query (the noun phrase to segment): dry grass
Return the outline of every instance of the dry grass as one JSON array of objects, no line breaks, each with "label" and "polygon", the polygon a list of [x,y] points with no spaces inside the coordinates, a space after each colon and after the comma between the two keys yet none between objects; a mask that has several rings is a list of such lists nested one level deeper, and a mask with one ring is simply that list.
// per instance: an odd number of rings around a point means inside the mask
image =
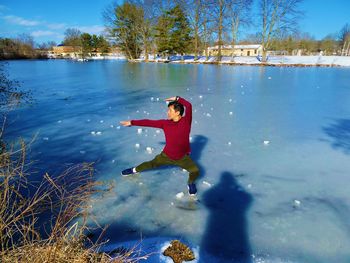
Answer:
[{"label": "dry grass", "polygon": [[170,245],[163,253],[163,255],[170,257],[171,257],[174,263],[181,263],[185,261],[191,261],[195,259],[195,256],[191,249],[189,247],[182,243],[178,240],[173,240]]},{"label": "dry grass", "polygon": [[[98,190],[97,186],[102,185],[93,180],[93,169],[92,164],[82,164],[71,167],[62,174],[54,178],[48,174],[44,175],[41,183],[34,185],[29,182],[26,167],[26,144],[21,140],[18,149],[12,147],[8,152],[3,146],[0,155],[0,262],[77,262],[137,262],[143,259],[147,259],[147,256],[142,256],[134,250],[125,251],[112,259],[107,253],[100,253],[96,252],[102,244],[94,243],[85,235],[89,229],[86,223],[88,207],[88,200],[92,195],[109,190]],[[51,215],[48,220],[50,226],[45,237],[41,236],[38,225],[39,219],[44,213]]]}]

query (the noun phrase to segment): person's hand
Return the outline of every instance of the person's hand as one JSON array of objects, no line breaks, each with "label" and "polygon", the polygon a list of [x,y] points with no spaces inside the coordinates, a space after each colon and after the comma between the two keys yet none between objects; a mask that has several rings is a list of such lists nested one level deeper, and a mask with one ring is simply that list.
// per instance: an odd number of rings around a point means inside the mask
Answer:
[{"label": "person's hand", "polygon": [[164,100],[166,101],[175,101],[176,100],[176,96],[175,96],[173,97],[171,97]]},{"label": "person's hand", "polygon": [[131,126],[131,121],[120,121],[120,124],[124,126]]}]

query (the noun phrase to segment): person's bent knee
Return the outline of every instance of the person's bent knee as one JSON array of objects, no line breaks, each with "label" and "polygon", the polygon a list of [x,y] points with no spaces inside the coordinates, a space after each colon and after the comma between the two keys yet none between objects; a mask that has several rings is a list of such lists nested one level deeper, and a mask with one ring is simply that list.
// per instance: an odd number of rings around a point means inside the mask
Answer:
[{"label": "person's bent knee", "polygon": [[199,174],[199,172],[200,172],[198,167],[196,166],[194,167],[190,167],[192,168],[188,169],[188,172],[192,174],[192,173],[195,174]]}]

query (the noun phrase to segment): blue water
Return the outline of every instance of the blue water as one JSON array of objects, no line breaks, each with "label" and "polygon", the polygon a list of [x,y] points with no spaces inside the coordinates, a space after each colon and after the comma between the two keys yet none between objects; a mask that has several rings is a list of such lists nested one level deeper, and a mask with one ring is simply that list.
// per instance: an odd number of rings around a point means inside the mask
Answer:
[{"label": "blue water", "polygon": [[[90,217],[102,225],[110,225],[106,234],[112,244],[134,244],[143,238],[146,251],[159,251],[165,242],[178,237],[195,250],[200,262],[270,262],[350,262],[350,202],[348,180],[350,165],[350,68],[290,68],[238,66],[151,64],[133,64],[121,61],[98,61],[85,63],[58,60],[54,61],[9,61],[10,76],[22,83],[22,89],[31,91],[36,101],[33,105],[23,107],[12,112],[6,135],[12,141],[20,136],[31,143],[30,160],[34,160],[35,176],[39,180],[45,171],[56,175],[73,163],[95,162],[95,179],[116,184],[113,191],[101,198],[92,198]],[[193,211],[177,207],[176,193],[186,192],[187,173],[178,168],[173,167],[142,173],[132,178],[121,178],[120,171],[152,158],[163,149],[164,136],[156,129],[144,128],[138,133],[137,127],[124,128],[119,125],[120,120],[148,118],[157,119],[166,117],[166,105],[163,99],[176,95],[183,96],[192,102],[194,111],[191,137],[192,157],[199,165],[202,174],[198,182],[200,204]],[[166,259],[156,254],[148,262],[158,262]],[[151,153],[146,151],[147,146],[153,148]]]}]

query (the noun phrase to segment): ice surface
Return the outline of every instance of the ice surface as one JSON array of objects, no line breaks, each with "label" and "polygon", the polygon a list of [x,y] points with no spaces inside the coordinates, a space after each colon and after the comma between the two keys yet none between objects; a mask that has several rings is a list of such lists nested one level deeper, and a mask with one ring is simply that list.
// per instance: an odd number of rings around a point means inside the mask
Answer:
[{"label": "ice surface", "polygon": [[[40,160],[40,170],[50,172],[57,170],[57,163],[96,162],[96,180],[115,182],[115,188],[101,199],[91,198],[91,221],[96,220],[102,225],[111,225],[105,237],[116,243],[128,240],[138,240],[142,237],[179,237],[198,248],[199,258],[206,262],[230,262],[241,255],[235,262],[296,262],[349,262],[350,232],[350,199],[348,186],[350,166],[350,73],[348,68],[306,68],[242,67],[203,65],[186,65],[127,63],[116,61],[95,61],[91,63],[78,64],[63,61],[14,61],[9,63],[11,76],[24,83],[24,88],[33,90],[38,101],[35,105],[12,112],[9,117],[17,121],[9,127],[7,132],[12,139],[21,136],[29,140],[38,132],[41,139],[47,136],[50,140],[36,140],[31,149],[32,159]],[[187,173],[176,167],[166,167],[123,178],[119,172],[154,158],[164,148],[164,134],[148,127],[147,132],[137,133],[138,127],[122,127],[110,128],[109,124],[130,119],[166,119],[166,104],[156,102],[175,95],[190,98],[194,108],[191,136],[192,159],[199,165],[201,176],[197,184],[200,206],[198,210],[179,209],[174,204],[177,192],[187,193]],[[91,136],[93,132],[101,132],[102,136]],[[69,96],[73,98],[67,101],[60,99]],[[211,188],[202,182],[210,182]],[[63,120],[58,126],[56,120]]]}]

